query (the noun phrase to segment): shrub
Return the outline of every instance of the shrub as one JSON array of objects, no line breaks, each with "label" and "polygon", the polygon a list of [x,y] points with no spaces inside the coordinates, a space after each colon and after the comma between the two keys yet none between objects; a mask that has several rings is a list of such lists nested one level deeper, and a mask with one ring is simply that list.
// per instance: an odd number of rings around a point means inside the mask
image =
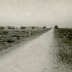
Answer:
[{"label": "shrub", "polygon": [[20,40],[20,37],[17,37],[18,40]]},{"label": "shrub", "polygon": [[45,27],[41,27],[44,29],[46,29],[46,26],[43,26]]},{"label": "shrub", "polygon": [[0,33],[4,35],[8,34],[8,31],[4,31],[2,32]]},{"label": "shrub", "polygon": [[0,26],[0,29],[4,29],[5,27]]},{"label": "shrub", "polygon": [[35,26],[32,26],[32,29],[35,29]]},{"label": "shrub", "polygon": [[58,26],[56,25],[53,27],[56,29],[58,29]]},{"label": "shrub", "polygon": [[14,40],[12,39],[8,39],[7,42],[10,43],[14,42]]},{"label": "shrub", "polygon": [[21,37],[18,35],[13,35],[10,37]]},{"label": "shrub", "polygon": [[15,29],[15,27],[9,26],[8,25],[8,29]]},{"label": "shrub", "polygon": [[22,27],[24,26],[20,27],[20,29],[26,29],[26,27]]},{"label": "shrub", "polygon": [[26,36],[23,36],[24,39]]}]

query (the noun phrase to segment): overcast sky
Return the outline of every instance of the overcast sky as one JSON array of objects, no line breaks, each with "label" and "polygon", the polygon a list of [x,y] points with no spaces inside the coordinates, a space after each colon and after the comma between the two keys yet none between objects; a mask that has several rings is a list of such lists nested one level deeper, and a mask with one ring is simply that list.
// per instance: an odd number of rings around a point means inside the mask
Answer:
[{"label": "overcast sky", "polygon": [[26,25],[24,26],[28,25],[27,26],[33,25],[44,26],[42,25],[52,26],[56,24],[58,24],[60,26],[67,26],[65,27],[69,26],[72,27],[72,0],[0,0],[0,25],[12,25],[19,26]]}]

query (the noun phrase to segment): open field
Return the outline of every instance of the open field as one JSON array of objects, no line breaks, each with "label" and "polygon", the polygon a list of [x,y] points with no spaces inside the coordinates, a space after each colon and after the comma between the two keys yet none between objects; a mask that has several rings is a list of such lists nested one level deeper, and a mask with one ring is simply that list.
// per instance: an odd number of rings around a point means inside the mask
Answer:
[{"label": "open field", "polygon": [[35,26],[31,27],[23,27],[17,28],[9,26],[7,27],[0,27],[0,51],[4,49],[6,49],[19,43],[26,40],[27,38],[31,38],[32,37],[37,36],[51,29],[52,28],[40,27],[33,27]]},{"label": "open field", "polygon": [[59,47],[58,52],[58,58],[59,62],[62,62],[68,65],[70,65],[71,68],[72,64],[72,28],[57,28],[59,29],[54,29],[55,36],[58,44],[58,49]]}]

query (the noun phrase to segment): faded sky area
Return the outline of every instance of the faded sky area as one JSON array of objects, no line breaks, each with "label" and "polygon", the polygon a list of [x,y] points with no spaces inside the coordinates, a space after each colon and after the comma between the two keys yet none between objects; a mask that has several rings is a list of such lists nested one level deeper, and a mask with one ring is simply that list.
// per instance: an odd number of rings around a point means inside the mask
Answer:
[{"label": "faded sky area", "polygon": [[33,25],[38,26],[36,25],[41,26],[47,25],[48,26],[53,26],[57,24],[62,27],[63,26],[68,27],[72,27],[72,0],[0,0],[0,25],[7,25],[20,26],[24,25],[25,26],[31,26],[29,25],[35,26]]}]

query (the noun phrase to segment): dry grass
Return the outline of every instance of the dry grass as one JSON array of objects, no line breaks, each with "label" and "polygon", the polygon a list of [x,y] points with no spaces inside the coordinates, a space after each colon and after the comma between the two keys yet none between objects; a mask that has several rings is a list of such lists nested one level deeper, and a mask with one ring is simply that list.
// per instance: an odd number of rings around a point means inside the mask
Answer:
[{"label": "dry grass", "polygon": [[58,49],[59,47],[58,52],[58,59],[61,63],[62,60],[62,62],[67,64],[72,65],[72,29],[62,28],[58,28],[60,29],[55,29],[54,33],[55,32],[56,39],[58,44]]}]

